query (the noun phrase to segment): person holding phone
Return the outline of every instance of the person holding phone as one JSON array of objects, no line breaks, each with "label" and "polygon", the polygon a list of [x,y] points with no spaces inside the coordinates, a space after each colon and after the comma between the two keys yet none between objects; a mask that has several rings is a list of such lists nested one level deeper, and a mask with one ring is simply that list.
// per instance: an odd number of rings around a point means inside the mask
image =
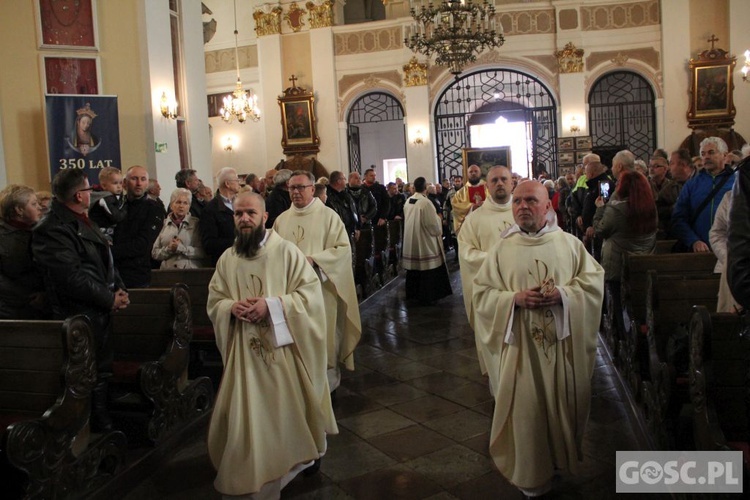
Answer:
[{"label": "person holding phone", "polygon": [[610,197],[611,183],[604,181],[600,182],[600,194],[595,201],[597,207],[594,219],[594,231],[596,236],[603,238],[601,264],[605,271],[605,281],[616,282],[614,288],[619,289],[619,282],[621,277],[622,255],[626,253],[646,254],[654,253],[658,220],[652,189],[647,178],[638,172],[633,171],[622,173],[613,197],[607,202]]},{"label": "person holding phone", "polygon": [[614,184],[614,179],[605,165],[598,161],[593,161],[586,164],[585,169],[585,173],[587,180],[587,193],[583,201],[581,220],[580,226],[584,234],[583,241],[585,245],[593,244],[593,253],[597,260],[600,256],[601,244],[601,239],[596,239],[593,227],[593,221],[596,210],[596,206],[595,202],[600,196],[600,187],[603,182],[608,182],[613,188]]}]

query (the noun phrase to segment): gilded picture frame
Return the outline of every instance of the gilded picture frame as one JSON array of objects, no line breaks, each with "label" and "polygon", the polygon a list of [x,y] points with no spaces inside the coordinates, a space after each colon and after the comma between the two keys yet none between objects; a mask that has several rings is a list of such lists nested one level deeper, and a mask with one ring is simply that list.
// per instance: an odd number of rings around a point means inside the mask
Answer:
[{"label": "gilded picture frame", "polygon": [[468,170],[469,166],[475,164],[479,166],[482,171],[482,178],[485,178],[490,168],[496,165],[503,165],[512,170],[510,148],[509,146],[504,146],[500,147],[480,148],[462,148],[463,162],[463,176],[464,180],[468,179]]},{"label": "gilded picture frame", "polygon": [[314,106],[314,97],[312,93],[295,86],[285,90],[284,95],[278,98],[280,108],[282,131],[282,146],[285,154],[315,153],[319,152],[320,139],[317,133]]},{"label": "gilded picture frame", "polygon": [[697,128],[727,126],[733,126],[736,110],[733,100],[734,83],[733,76],[733,71],[736,64],[736,58],[720,48],[703,51],[696,59],[690,59],[689,65],[691,78],[690,85],[690,107],[687,115],[689,128]]}]

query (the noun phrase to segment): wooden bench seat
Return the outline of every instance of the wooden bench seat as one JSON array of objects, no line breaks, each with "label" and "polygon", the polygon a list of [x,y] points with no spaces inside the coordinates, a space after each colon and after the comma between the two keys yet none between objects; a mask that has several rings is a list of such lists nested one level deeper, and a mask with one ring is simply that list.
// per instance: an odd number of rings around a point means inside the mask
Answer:
[{"label": "wooden bench seat", "polygon": [[688,333],[691,308],[696,305],[716,310],[719,281],[719,274],[697,275],[661,275],[651,269],[647,274],[646,315],[646,342],[640,346],[646,350],[637,357],[643,360],[641,375],[643,381],[641,387],[642,403],[647,425],[653,436],[657,449],[672,449],[674,442],[672,429],[683,404],[688,402]]},{"label": "wooden bench seat", "polygon": [[[648,270],[655,270],[659,276],[675,275],[680,276],[706,276],[712,274],[717,258],[711,253],[682,253],[676,254],[624,255],[620,296],[620,304],[613,304],[606,314],[612,316],[603,322],[613,330],[604,332],[605,338],[616,346],[616,361],[622,375],[627,382],[633,395],[638,397],[641,387],[642,360],[638,359],[637,352],[643,352],[646,341],[646,311]],[[617,325],[622,325],[623,330],[618,330]],[[614,318],[618,313],[621,318]]]},{"label": "wooden bench seat", "polygon": [[733,449],[743,451],[746,471],[750,462],[748,451],[750,440],[750,366],[750,339],[747,334],[748,325],[739,315],[731,313],[711,313],[706,307],[697,306],[692,309],[690,320],[690,361],[689,376],[690,398],[692,406],[694,444],[697,450],[718,451]]},{"label": "wooden bench seat", "polygon": [[214,392],[211,381],[205,376],[189,381],[187,372],[192,334],[192,311],[187,285],[176,285],[170,288],[130,289],[129,294],[130,302],[129,306],[113,315],[114,373],[112,388],[114,397],[113,410],[122,412],[147,410],[147,435],[151,441],[158,444],[164,438],[212,409]]},{"label": "wooden bench seat", "polygon": [[91,392],[96,381],[96,367],[94,338],[88,318],[78,315],[64,321],[0,321],[0,436],[0,480],[4,497],[45,498],[62,498],[73,493],[79,496],[94,489],[117,473],[122,466],[126,443],[125,435],[117,431],[91,435],[88,426],[91,404]]}]

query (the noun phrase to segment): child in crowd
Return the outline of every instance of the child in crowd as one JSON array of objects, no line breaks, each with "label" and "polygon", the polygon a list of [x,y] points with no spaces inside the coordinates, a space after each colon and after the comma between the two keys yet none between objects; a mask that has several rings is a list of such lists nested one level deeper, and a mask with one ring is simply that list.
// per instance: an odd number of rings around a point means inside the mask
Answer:
[{"label": "child in crowd", "polygon": [[125,204],[125,197],[123,194],[123,176],[121,171],[115,167],[105,167],[100,171],[99,178],[100,185],[94,187],[91,196],[91,203],[89,209],[89,216],[99,227],[104,236],[111,242],[115,226],[126,218],[127,212]]}]

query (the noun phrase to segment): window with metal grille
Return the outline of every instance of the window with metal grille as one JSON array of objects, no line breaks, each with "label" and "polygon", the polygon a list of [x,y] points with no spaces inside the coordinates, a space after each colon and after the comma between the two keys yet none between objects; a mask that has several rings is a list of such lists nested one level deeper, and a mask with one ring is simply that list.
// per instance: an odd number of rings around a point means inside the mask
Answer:
[{"label": "window with metal grille", "polygon": [[[521,172],[543,162],[550,173],[556,172],[556,105],[549,90],[538,79],[518,71],[497,69],[480,71],[462,76],[442,92],[436,102],[435,115],[436,142],[439,178],[450,178],[455,175],[463,175],[463,161],[462,148],[470,147],[469,122],[476,120],[475,114],[486,113],[494,107],[499,118],[503,113],[503,108],[512,108],[514,113],[522,113],[529,131],[530,147],[526,154],[527,165],[513,165],[514,170]],[[503,102],[505,106],[491,106]]]},{"label": "window with metal grille", "polygon": [[636,157],[647,161],[656,146],[656,130],[655,95],[651,86],[642,76],[630,71],[616,71],[603,76],[594,83],[589,94],[589,130],[592,136],[593,151],[600,155],[606,165],[611,166],[611,159],[618,150],[629,149]]}]

